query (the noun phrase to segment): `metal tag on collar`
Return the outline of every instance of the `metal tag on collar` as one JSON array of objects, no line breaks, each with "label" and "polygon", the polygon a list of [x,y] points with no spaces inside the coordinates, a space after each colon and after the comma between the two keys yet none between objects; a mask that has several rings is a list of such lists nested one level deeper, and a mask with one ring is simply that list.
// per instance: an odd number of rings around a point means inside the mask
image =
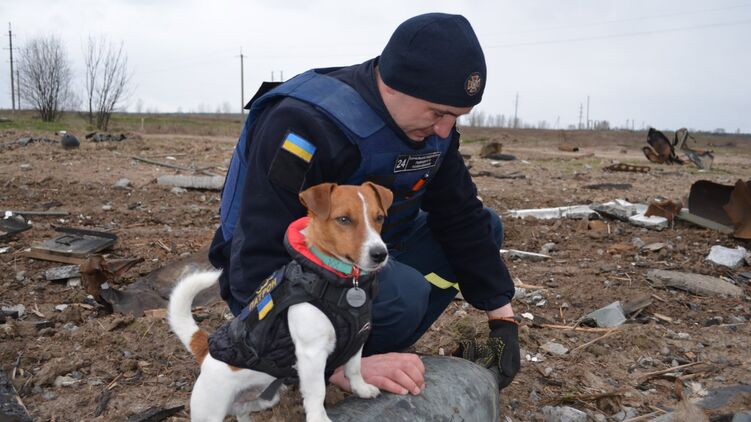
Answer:
[{"label": "metal tag on collar", "polygon": [[364,290],[359,288],[359,281],[358,281],[360,273],[359,268],[353,266],[352,271],[352,279],[353,287],[348,289],[346,292],[345,298],[348,304],[354,308],[358,308],[365,304],[367,296]]}]

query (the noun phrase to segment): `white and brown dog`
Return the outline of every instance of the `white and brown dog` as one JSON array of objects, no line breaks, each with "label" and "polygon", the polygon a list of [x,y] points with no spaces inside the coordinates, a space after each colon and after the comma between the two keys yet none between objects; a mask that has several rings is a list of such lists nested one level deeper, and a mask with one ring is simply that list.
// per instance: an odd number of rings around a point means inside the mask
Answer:
[{"label": "white and brown dog", "polygon": [[[226,415],[235,415],[239,421],[251,421],[250,413],[271,407],[279,401],[277,393],[265,400],[258,395],[277,379],[264,372],[234,367],[212,357],[209,351],[208,334],[200,329],[191,316],[192,301],[198,293],[216,283],[220,272],[213,271],[189,275],[181,280],[172,291],[169,307],[169,322],[172,329],[201,365],[201,372],[194,386],[190,404],[192,421],[223,421]],[[309,220],[306,229],[302,231],[305,242],[323,253],[362,271],[373,272],[383,267],[387,259],[387,249],[379,234],[388,208],[394,198],[389,189],[367,182],[359,186],[340,186],[333,184],[322,184],[309,188],[300,194],[300,200],[307,207]],[[329,355],[334,351],[337,339],[334,325],[320,309],[309,303],[299,303],[288,307],[287,322],[293,343],[296,360],[295,367],[299,381],[307,421],[329,421],[324,406],[326,386],[325,369]],[[344,365],[344,373],[349,381],[354,394],[362,398],[373,398],[379,394],[378,388],[365,382],[360,369],[362,347]]]}]

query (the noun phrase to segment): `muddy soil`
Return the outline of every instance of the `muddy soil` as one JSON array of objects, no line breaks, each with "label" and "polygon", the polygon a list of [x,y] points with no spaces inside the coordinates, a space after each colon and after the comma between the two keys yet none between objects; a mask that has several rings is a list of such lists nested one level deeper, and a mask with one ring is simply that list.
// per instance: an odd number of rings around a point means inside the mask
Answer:
[{"label": "muddy soil", "polygon": [[[192,190],[178,193],[154,182],[159,175],[187,173],[134,160],[133,155],[224,175],[236,140],[228,137],[146,134],[120,142],[82,142],[80,149],[65,151],[57,144],[37,143],[0,149],[0,205],[5,210],[68,211],[67,217],[31,217],[33,228],[0,245],[0,306],[24,305],[24,315],[0,325],[0,365],[9,376],[35,421],[120,421],[149,408],[183,405],[187,408],[167,420],[188,420],[189,394],[198,369],[159,314],[139,317],[110,314],[88,296],[78,284],[46,281],[44,271],[62,264],[22,257],[25,248],[56,235],[56,225],[111,231],[119,237],[115,246],[105,254],[108,259],[138,257],[146,259],[112,282],[119,289],[172,261],[191,254],[209,243],[218,223],[219,192]],[[593,231],[581,220],[514,219],[505,215],[505,247],[534,252],[553,242],[549,261],[506,259],[513,277],[529,288],[513,302],[517,314],[530,313],[560,328],[543,328],[526,321],[521,328],[522,371],[502,395],[503,413],[514,421],[542,420],[542,406],[570,405],[587,413],[592,420],[619,420],[675,408],[681,399],[699,400],[717,388],[751,382],[751,323],[750,286],[740,282],[745,294],[739,298],[705,297],[651,286],[645,275],[649,269],[666,269],[728,277],[751,269],[747,265],[734,271],[704,261],[712,245],[751,247],[749,243],[679,221],[664,231],[652,231],[610,219],[604,232]],[[645,132],[573,132],[500,130],[466,130],[462,152],[466,155],[483,201],[503,215],[510,209],[550,207],[603,202],[618,198],[646,204],[657,196],[685,201],[692,183],[702,178],[726,184],[751,177],[751,138],[742,136],[697,136],[701,146],[716,151],[715,169],[703,173],[691,166],[650,165],[641,153]],[[457,299],[414,348],[420,354],[449,353],[460,336],[485,334],[484,314]],[[617,300],[623,301],[643,297],[652,301],[618,330],[601,339],[605,332],[567,329],[584,315]],[[304,420],[297,391],[291,390],[279,407],[261,414],[259,421]],[[210,331],[228,316],[223,302],[197,310],[201,325]],[[496,162],[477,156],[482,144],[499,141],[517,160]],[[718,415],[751,408],[751,395],[741,395],[707,414]],[[617,161],[651,166],[650,173],[609,173],[602,168]],[[630,184],[629,189],[599,190],[584,187],[596,183]],[[551,354],[540,347],[552,341],[570,350],[564,355]],[[693,362],[681,371],[649,376],[654,372]],[[24,134],[11,131],[0,135],[0,142],[12,141]],[[558,150],[561,141],[579,146],[577,153]],[[122,177],[131,180],[128,189],[117,189],[112,185]],[[665,244],[653,253],[633,245]],[[344,395],[330,386],[330,402]],[[34,327],[34,321],[52,321],[46,326]],[[514,180],[495,176],[524,175]]]}]

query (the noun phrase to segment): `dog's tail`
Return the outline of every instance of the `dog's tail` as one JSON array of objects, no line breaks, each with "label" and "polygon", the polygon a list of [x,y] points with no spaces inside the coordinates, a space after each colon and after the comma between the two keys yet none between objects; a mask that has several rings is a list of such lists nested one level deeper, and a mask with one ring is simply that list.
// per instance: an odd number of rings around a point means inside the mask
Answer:
[{"label": "dog's tail", "polygon": [[191,312],[193,299],[202,291],[212,286],[217,281],[221,271],[211,271],[191,274],[178,282],[171,293],[168,311],[168,318],[171,329],[178,337],[184,345],[195,357],[201,364],[208,351],[208,335],[200,329],[194,320]]}]

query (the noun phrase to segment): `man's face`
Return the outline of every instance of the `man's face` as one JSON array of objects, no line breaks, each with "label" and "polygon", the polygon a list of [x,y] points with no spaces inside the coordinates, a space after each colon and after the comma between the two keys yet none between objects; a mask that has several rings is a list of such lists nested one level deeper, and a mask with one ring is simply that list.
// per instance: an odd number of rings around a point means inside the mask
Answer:
[{"label": "man's face", "polygon": [[404,94],[389,87],[379,80],[379,85],[384,103],[393,119],[409,138],[415,141],[422,141],[427,137],[435,134],[444,138],[449,135],[458,117],[471,111],[472,107],[461,108],[433,103]]}]

